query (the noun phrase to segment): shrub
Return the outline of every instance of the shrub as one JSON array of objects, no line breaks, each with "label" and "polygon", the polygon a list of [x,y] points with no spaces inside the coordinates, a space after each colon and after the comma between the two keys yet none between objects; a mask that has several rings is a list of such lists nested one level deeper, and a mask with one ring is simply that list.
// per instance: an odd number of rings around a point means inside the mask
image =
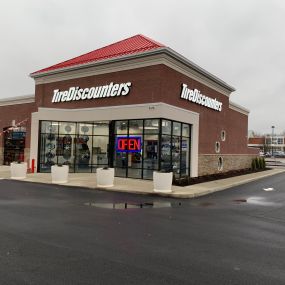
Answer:
[{"label": "shrub", "polygon": [[256,161],[255,157],[254,159],[252,159],[251,167],[252,171],[255,171],[257,168]]},{"label": "shrub", "polygon": [[261,167],[260,166],[260,161],[258,157],[255,158],[256,164],[256,168],[258,171]]},{"label": "shrub", "polygon": [[262,165],[262,169],[265,169],[266,167],[266,162],[264,157],[261,157]]}]

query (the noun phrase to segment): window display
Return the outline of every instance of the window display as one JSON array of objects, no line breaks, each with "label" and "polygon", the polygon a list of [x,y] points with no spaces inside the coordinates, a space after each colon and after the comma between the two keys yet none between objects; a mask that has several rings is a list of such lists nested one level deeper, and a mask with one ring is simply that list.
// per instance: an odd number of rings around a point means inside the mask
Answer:
[{"label": "window display", "polygon": [[[152,179],[153,171],[159,169],[167,171],[173,171],[176,177],[189,175],[189,166],[190,156],[189,147],[190,125],[163,119],[147,119],[145,120],[128,120],[115,122],[115,139],[114,162],[114,166],[116,169],[116,176],[148,179]],[[132,152],[134,144],[129,143],[134,134],[136,138],[141,137],[141,151]],[[118,141],[123,141],[125,142],[118,145]]]},{"label": "window display", "polygon": [[[39,164],[39,168],[41,172],[50,172],[51,165],[58,164],[69,165],[70,172],[95,172],[97,167],[103,167],[107,166],[114,167],[116,176],[125,177],[147,179],[152,179],[153,171],[156,170],[173,171],[174,175],[178,177],[189,175],[190,153],[190,125],[163,119],[141,119],[139,120],[124,120],[109,122],[63,122],[41,121]],[[111,144],[108,143],[111,137]]]},{"label": "window display", "polygon": [[[40,172],[50,172],[50,167],[55,164],[69,165],[70,171],[81,172],[91,172],[95,171],[97,167],[101,167],[108,166],[108,154],[109,132],[109,122],[80,123],[68,122],[52,122],[42,121],[41,123],[40,162]],[[104,149],[103,153],[100,151]],[[101,154],[102,160],[100,157]]]}]

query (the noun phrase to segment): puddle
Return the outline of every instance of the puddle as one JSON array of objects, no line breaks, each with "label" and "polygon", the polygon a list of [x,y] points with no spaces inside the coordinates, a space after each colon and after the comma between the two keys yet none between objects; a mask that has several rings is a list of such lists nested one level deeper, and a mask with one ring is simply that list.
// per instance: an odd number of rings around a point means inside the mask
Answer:
[{"label": "puddle", "polygon": [[249,198],[248,198],[247,202],[250,204],[264,206],[279,206],[282,204],[280,203],[266,201],[266,198],[260,197],[251,197]]},{"label": "puddle", "polygon": [[[86,206],[95,207],[99,208],[112,209],[124,210],[127,209],[134,209],[153,208],[169,208],[174,206],[174,204],[169,202],[153,202],[135,203],[131,202],[121,203],[100,203],[88,202],[83,204]],[[178,203],[178,206],[181,206],[181,203]]]},{"label": "puddle", "polygon": [[266,198],[262,197],[250,197],[246,199],[237,199],[233,200],[234,202],[239,203],[246,203],[254,205],[267,206],[278,206],[282,205],[281,203],[271,202],[266,200]]},{"label": "puddle", "polygon": [[271,187],[267,188],[263,188],[264,191],[274,191],[275,189]]}]

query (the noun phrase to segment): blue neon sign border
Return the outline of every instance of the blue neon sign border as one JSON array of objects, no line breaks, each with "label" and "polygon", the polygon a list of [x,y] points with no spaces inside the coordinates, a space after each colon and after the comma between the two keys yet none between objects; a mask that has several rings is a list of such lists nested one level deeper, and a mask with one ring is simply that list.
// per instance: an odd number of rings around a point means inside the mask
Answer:
[{"label": "blue neon sign border", "polygon": [[[117,136],[116,138],[115,149],[116,147],[116,152],[120,152],[135,153],[140,153],[142,149],[142,137],[140,136]],[[129,149],[123,150],[119,150],[118,147],[118,141],[121,139],[137,139],[139,140],[140,148],[139,150],[127,150]]]}]

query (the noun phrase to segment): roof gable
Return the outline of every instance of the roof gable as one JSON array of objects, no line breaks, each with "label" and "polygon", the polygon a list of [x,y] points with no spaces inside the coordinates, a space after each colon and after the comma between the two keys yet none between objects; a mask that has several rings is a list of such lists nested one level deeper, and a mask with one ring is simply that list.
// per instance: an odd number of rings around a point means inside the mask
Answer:
[{"label": "roof gable", "polygon": [[164,45],[157,42],[149,38],[139,34],[134,36],[101,48],[95,50],[77,57],[71,59],[51,66],[37,71],[31,74],[37,74],[45,72],[79,65],[102,60],[109,59],[126,55],[135,54],[147,51],[165,47]]}]

